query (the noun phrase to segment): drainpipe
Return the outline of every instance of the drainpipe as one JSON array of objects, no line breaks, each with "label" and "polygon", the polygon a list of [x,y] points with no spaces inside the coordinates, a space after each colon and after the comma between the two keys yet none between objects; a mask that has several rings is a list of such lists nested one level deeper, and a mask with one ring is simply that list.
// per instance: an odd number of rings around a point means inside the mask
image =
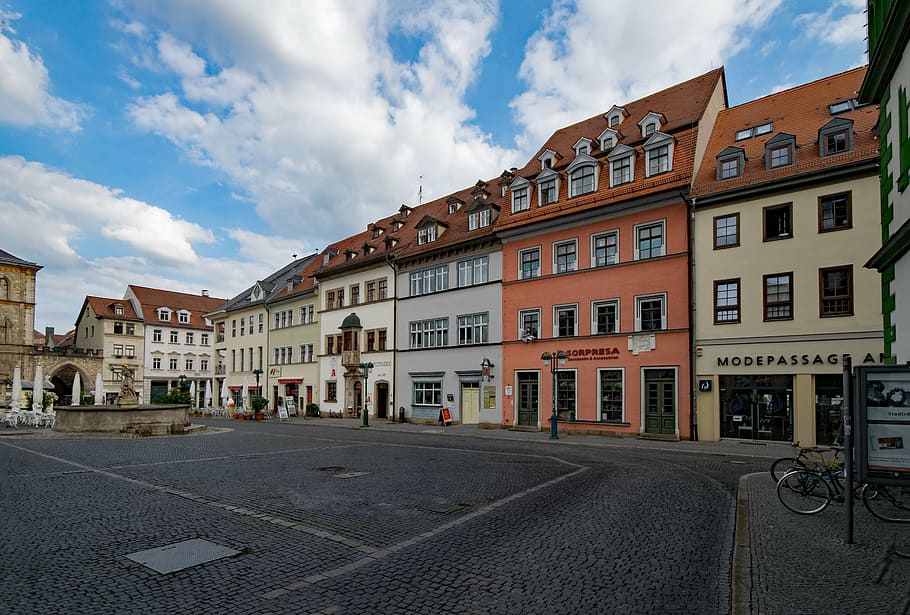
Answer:
[{"label": "drainpipe", "polygon": [[690,436],[693,441],[698,441],[697,408],[697,385],[695,337],[694,333],[695,323],[695,270],[694,247],[694,222],[696,198],[688,199],[681,190],[680,195],[687,205],[687,226],[688,260],[689,264],[688,271],[689,317],[688,327],[690,359]]}]

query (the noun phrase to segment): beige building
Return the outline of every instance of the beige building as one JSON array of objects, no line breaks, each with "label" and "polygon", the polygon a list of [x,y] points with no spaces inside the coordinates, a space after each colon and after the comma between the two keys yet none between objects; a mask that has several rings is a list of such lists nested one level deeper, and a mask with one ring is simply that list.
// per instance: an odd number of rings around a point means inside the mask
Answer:
[{"label": "beige building", "polygon": [[0,402],[7,404],[15,366],[19,366],[22,371],[22,378],[31,379],[34,375],[33,344],[36,274],[42,267],[0,250]]},{"label": "beige building", "polygon": [[726,438],[824,443],[841,440],[843,356],[849,355],[854,364],[879,363],[882,351],[880,276],[862,266],[880,235],[877,169],[876,106],[858,104],[855,97],[866,71],[862,67],[721,111],[694,186],[694,357],[698,439],[711,441]]}]

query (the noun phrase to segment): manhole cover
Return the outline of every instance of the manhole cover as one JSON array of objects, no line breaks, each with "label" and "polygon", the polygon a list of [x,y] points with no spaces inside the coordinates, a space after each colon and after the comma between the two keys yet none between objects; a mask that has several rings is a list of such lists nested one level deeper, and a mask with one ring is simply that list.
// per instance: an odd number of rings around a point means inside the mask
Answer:
[{"label": "manhole cover", "polygon": [[186,541],[133,553],[124,556],[160,574],[166,574],[238,554],[241,552],[201,539],[192,539]]},{"label": "manhole cover", "polygon": [[344,470],[345,468],[341,466],[327,466],[323,467],[317,468],[319,471],[332,472],[338,472]]}]

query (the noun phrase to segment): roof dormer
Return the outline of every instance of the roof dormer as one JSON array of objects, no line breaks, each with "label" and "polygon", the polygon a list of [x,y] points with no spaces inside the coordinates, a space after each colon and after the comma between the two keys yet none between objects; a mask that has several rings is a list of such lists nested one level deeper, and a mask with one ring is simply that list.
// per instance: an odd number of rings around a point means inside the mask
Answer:
[{"label": "roof dormer", "polygon": [[376,247],[367,242],[366,242],[362,245],[361,249],[365,257],[373,253],[376,249]]},{"label": "roof dormer", "polygon": [[645,176],[648,177],[671,171],[673,167],[673,153],[676,140],[673,136],[659,131],[652,134],[645,142],[642,147],[645,152]]},{"label": "roof dormer", "polygon": [[445,231],[449,225],[429,215],[423,217],[415,227],[417,231],[418,241],[418,245],[422,245],[436,241]]},{"label": "roof dormer", "polygon": [[557,153],[547,148],[538,158],[541,163],[541,170],[552,169],[555,165],[557,161],[558,157]]},{"label": "roof dormer", "polygon": [[464,205],[464,201],[453,196],[447,199],[447,204],[448,208],[447,210],[449,214],[454,214]]},{"label": "roof dormer", "polygon": [[511,212],[516,213],[522,211],[530,210],[530,181],[523,177],[517,176],[511,183],[509,187],[511,194]]},{"label": "roof dormer", "polygon": [[498,184],[501,192],[500,197],[505,197],[507,189],[515,176],[515,169],[510,171],[504,170],[500,177]]},{"label": "roof dormer", "polygon": [[182,324],[189,324],[191,314],[188,310],[182,309],[176,311],[178,322]]},{"label": "roof dormer", "polygon": [[390,250],[396,246],[399,240],[396,238],[389,236],[387,236],[384,240],[386,251]]},{"label": "roof dormer", "polygon": [[615,105],[603,116],[607,120],[609,128],[614,128],[622,124],[623,120],[630,114],[623,108]]},{"label": "roof dormer", "polygon": [[358,253],[356,250],[350,249],[346,249],[345,252],[345,258],[346,262],[350,262],[352,261],[357,257]]},{"label": "roof dormer", "polygon": [[551,168],[546,167],[539,173],[535,179],[538,191],[538,206],[545,206],[557,202],[559,191],[560,177],[558,173]]},{"label": "roof dormer", "polygon": [[157,315],[159,320],[164,321],[171,321],[171,312],[170,308],[166,307],[159,307],[157,310]]},{"label": "roof dormer", "polygon": [[590,155],[592,152],[592,140],[586,137],[582,137],[573,145],[573,149],[575,152],[576,157],[583,155]]},{"label": "roof dormer", "polygon": [[666,118],[662,114],[651,111],[643,118],[638,122],[641,132],[642,138],[647,138],[661,130],[666,123]]},{"label": "roof dormer", "polygon": [[261,282],[257,282],[251,290],[250,301],[257,301],[264,297],[264,290],[261,284]]},{"label": "roof dormer", "polygon": [[391,230],[392,232],[396,232],[399,231],[404,222],[401,221],[393,218],[390,222]]},{"label": "roof dormer", "polygon": [[622,134],[617,130],[610,128],[606,128],[598,137],[599,148],[603,151],[608,151],[617,145],[622,138]]},{"label": "roof dormer", "polygon": [[399,215],[401,219],[407,218],[409,214],[412,210],[413,209],[403,203],[399,209]]},{"label": "roof dormer", "polygon": [[383,233],[385,229],[377,224],[372,223],[367,227],[370,232],[371,230],[372,238],[376,238],[380,237]]},{"label": "roof dormer", "polygon": [[468,230],[472,231],[477,229],[491,226],[497,217],[499,210],[499,206],[488,200],[489,194],[483,187],[485,183],[478,182],[475,187],[474,196],[472,203],[468,209]]}]

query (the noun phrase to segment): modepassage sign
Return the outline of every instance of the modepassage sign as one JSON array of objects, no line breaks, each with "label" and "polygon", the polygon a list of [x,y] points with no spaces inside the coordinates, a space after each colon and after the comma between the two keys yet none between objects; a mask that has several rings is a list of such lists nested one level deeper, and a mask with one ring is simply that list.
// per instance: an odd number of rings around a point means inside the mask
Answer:
[{"label": "modepassage sign", "polygon": [[860,459],[858,465],[862,482],[910,483],[910,368],[903,366],[861,366],[856,368],[857,379],[858,425],[857,443]]}]

